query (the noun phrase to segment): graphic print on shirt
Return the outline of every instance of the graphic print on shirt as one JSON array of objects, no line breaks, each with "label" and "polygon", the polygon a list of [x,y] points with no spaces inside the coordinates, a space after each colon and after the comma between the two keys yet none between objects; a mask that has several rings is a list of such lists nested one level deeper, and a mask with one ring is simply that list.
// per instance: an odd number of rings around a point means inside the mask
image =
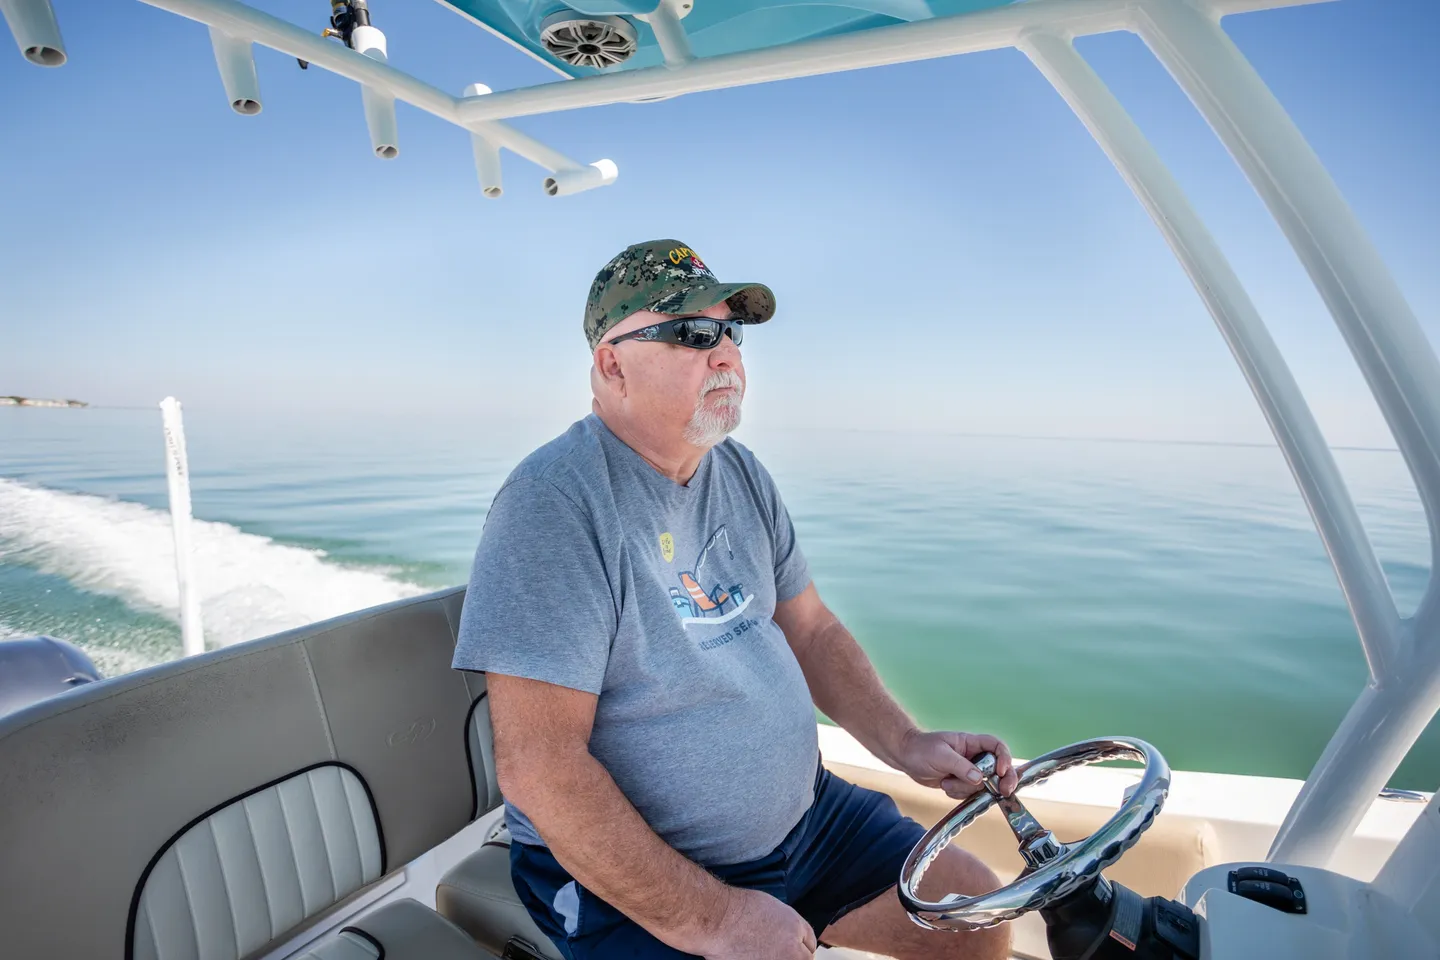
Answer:
[{"label": "graphic print on shirt", "polygon": [[695,625],[713,625],[729,621],[744,611],[752,599],[740,583],[726,583],[726,561],[735,559],[725,525],[721,525],[709,536],[690,569],[678,573],[680,587],[670,587],[669,592],[672,604],[685,628]]}]

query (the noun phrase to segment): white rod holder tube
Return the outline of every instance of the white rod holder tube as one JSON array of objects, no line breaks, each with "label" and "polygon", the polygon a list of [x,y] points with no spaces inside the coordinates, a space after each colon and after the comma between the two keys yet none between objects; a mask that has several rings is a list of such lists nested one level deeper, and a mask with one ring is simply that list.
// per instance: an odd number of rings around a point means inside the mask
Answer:
[{"label": "white rod holder tube", "polygon": [[[498,198],[503,194],[500,145],[478,133],[471,132],[472,147],[477,174],[483,196],[493,199]],[[466,97],[476,97],[491,94],[491,89],[487,85],[479,83],[468,84],[462,95]]]},{"label": "white rod holder tube", "polygon": [[365,85],[362,89],[362,99],[367,127],[375,156],[382,159],[393,159],[399,156],[398,131],[394,98]]},{"label": "white rod holder tube", "polygon": [[166,397],[160,405],[166,450],[167,483],[175,549],[180,621],[184,656],[205,652],[199,594],[195,581],[191,533],[192,510],[186,448],[180,402],[172,397]]},{"label": "white rod holder tube", "polygon": [[1242,283],[1182,189],[1141,130],[1097,74],[1066,39],[1046,31],[1030,31],[1016,43],[1071,106],[1151,216],[1206,305],[1241,368],[1285,456],[1330,557],[1364,643],[1373,678],[1384,677],[1393,667],[1400,645],[1400,618],[1381,566],[1330,449],[1298,385]]},{"label": "white rod holder tube", "polygon": [[483,196],[492,199],[498,198],[503,194],[501,161],[499,147],[477,134],[471,134],[472,145],[477,174]]},{"label": "white rod holder tube", "polygon": [[0,9],[25,59],[39,66],[58,67],[66,62],[67,56],[53,9],[49,0],[0,0]]},{"label": "white rod holder tube", "polygon": [[550,171],[576,165],[574,160],[504,123],[463,122],[458,114],[459,99],[420,80],[284,20],[234,0],[140,0],[146,4],[216,27],[234,35],[250,36],[252,41],[301,59],[363,85],[373,86],[440,118],[486,136],[504,148]]},{"label": "white rod holder tube", "polygon": [[215,58],[229,103],[235,112],[247,116],[259,114],[262,108],[258,77],[253,55],[253,45],[249,40],[232,36],[211,26],[210,33]]},{"label": "white rod holder tube", "polygon": [[[398,135],[394,95],[369,85],[362,85],[362,98],[367,126],[374,154],[381,159],[393,159],[399,156]],[[352,34],[351,46],[357,52],[381,63],[387,63],[387,50],[386,39],[382,31],[372,26],[356,27]]]},{"label": "white rod holder tube", "polygon": [[613,183],[618,175],[618,169],[614,163],[606,158],[584,167],[577,167],[555,171],[543,181],[543,189],[548,196],[562,196],[580,192]]},{"label": "white rod holder tube", "polygon": [[638,17],[651,27],[664,57],[665,64],[670,68],[681,67],[695,58],[680,18],[674,4],[674,0],[662,0],[654,11]]},{"label": "white rod holder tube", "polygon": [[388,62],[388,47],[386,38],[383,32],[375,27],[367,25],[355,27],[352,32],[350,46],[357,52],[383,63]]}]

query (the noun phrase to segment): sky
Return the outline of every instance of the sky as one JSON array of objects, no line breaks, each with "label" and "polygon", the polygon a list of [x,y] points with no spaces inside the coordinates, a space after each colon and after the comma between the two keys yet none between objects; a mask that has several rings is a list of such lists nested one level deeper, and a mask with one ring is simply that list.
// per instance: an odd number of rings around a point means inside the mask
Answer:
[{"label": "sky", "polygon": [[[503,198],[481,197],[465,132],[401,103],[399,159],[373,158],[355,85],[257,47],[264,112],[245,118],[228,109],[204,27],[136,2],[55,1],[70,59],[62,69],[37,69],[0,44],[0,394],[75,397],[97,404],[149,406],[173,394],[190,410],[238,413],[256,420],[420,418],[475,428],[499,421],[565,423],[589,409],[582,307],[594,271],[629,242],[671,236],[694,248],[723,280],[764,281],[777,292],[778,315],[746,336],[747,423],[773,426],[1265,442],[1269,431],[1215,326],[1149,218],[1064,102],[1019,52],[1007,50],[512,121],[514,125],[583,162],[610,157],[621,171],[615,185],[572,197],[545,197],[541,169],[507,153]],[[1431,339],[1440,331],[1440,59],[1433,55],[1440,5],[1429,0],[1347,0],[1226,18],[1226,29],[1280,98],[1343,190]],[[1083,38],[1077,45],[1155,143],[1241,275],[1334,445],[1391,447],[1393,441],[1324,306],[1258,197],[1175,84],[1134,35]],[[388,34],[391,63],[453,93],[476,80],[499,90],[552,81],[556,75],[438,4],[424,0],[370,0],[374,22]],[[254,3],[317,32],[329,11],[324,0]]]}]

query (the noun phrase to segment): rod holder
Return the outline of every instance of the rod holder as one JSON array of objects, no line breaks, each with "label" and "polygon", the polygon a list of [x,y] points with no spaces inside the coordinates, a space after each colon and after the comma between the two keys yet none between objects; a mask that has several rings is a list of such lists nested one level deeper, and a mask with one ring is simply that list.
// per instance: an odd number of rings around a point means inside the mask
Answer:
[{"label": "rod holder", "polygon": [[251,116],[261,113],[262,105],[251,40],[231,36],[212,26],[209,31],[216,61],[228,100],[233,110],[242,115]]},{"label": "rod holder", "polygon": [[36,65],[48,67],[58,67],[66,62],[67,56],[53,9],[49,0],[0,0],[0,9],[25,59]]},{"label": "rod holder", "polygon": [[[471,137],[476,170],[483,195],[487,198],[498,198],[503,194],[502,179],[502,171],[498,144],[482,135],[472,132]],[[468,97],[488,95],[492,90],[482,83],[473,83],[466,86],[463,96]]]},{"label": "rod holder", "polygon": [[[394,96],[369,86],[362,86],[362,98],[367,126],[375,156],[382,159],[393,159],[399,156],[397,121]],[[351,36],[351,46],[356,52],[382,63],[387,63],[387,49],[385,35],[377,28],[368,25],[356,27]]]},{"label": "rod holder", "polygon": [[478,134],[472,134],[472,144],[477,174],[483,195],[491,199],[499,198],[503,194],[501,160],[498,146]]},{"label": "rod holder", "polygon": [[355,27],[352,33],[350,44],[353,50],[384,63],[388,60],[387,40],[383,32],[374,26],[365,25]]},{"label": "rod holder", "polygon": [[375,156],[382,159],[394,159],[399,155],[397,123],[394,98],[367,86],[362,88],[362,97],[366,121]]},{"label": "rod holder", "polygon": [[618,168],[611,160],[603,159],[587,166],[556,170],[543,181],[543,189],[548,196],[562,196],[577,193],[613,183],[618,175]]}]

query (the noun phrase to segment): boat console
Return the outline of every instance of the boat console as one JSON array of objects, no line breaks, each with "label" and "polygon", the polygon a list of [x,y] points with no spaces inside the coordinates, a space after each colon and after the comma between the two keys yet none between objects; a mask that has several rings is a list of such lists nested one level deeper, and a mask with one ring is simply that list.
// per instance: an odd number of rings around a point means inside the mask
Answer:
[{"label": "boat console", "polygon": [[[1198,960],[1259,957],[1275,960],[1359,960],[1373,957],[1440,958],[1440,871],[1435,866],[1440,848],[1440,801],[1433,800],[1373,884],[1321,869],[1280,864],[1234,863],[1205,868],[1188,881],[1177,900],[1146,898],[1104,877],[1102,871],[1122,857],[1157,819],[1169,787],[1170,768],[1153,745],[1129,738],[1104,738],[1069,745],[1020,766],[1017,791],[1066,769],[1109,760],[1132,760],[1144,763],[1142,779],[1127,792],[1116,814],[1091,836],[1072,843],[1061,843],[1032,816],[1017,796],[1001,794],[991,754],[978,759],[985,789],[960,805],[928,831],[904,862],[899,885],[900,899],[916,924],[938,930],[981,929],[1038,911],[1045,922],[1053,960]],[[917,891],[928,867],[963,830],[993,806],[998,806],[1016,837],[1026,868],[1014,882],[970,898],[951,893],[931,902]]]}]

